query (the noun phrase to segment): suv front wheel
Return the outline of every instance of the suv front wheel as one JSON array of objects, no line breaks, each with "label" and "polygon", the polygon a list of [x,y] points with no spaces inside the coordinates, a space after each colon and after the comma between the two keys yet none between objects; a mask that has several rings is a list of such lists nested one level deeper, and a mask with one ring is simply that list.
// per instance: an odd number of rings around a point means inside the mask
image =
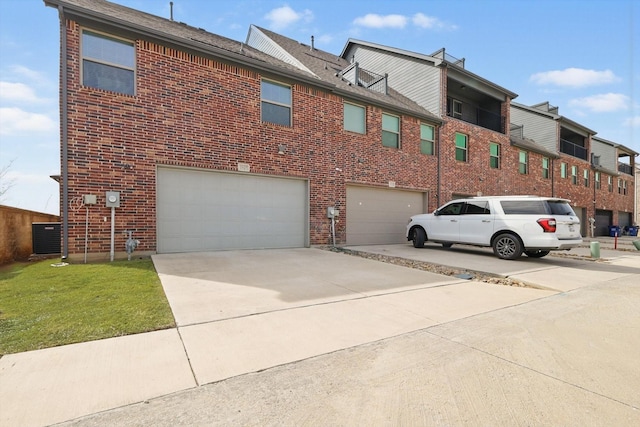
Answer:
[{"label": "suv front wheel", "polygon": [[501,259],[512,260],[516,259],[522,255],[523,251],[523,246],[518,237],[509,233],[504,233],[499,235],[494,239],[492,247],[495,255]]},{"label": "suv front wheel", "polygon": [[423,248],[426,240],[426,235],[425,231],[421,228],[419,227],[415,227],[412,232],[413,247],[418,248]]}]

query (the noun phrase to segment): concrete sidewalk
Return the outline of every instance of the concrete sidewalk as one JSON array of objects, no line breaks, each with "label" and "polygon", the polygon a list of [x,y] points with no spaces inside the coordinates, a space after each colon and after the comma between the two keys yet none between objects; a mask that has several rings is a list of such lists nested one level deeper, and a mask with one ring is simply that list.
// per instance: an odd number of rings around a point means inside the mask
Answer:
[{"label": "concrete sidewalk", "polygon": [[[70,420],[113,408],[134,404],[233,377],[389,338],[554,295],[554,291],[502,286],[462,280],[352,256],[314,249],[239,251],[154,256],[154,261],[179,328],[4,356],[0,361],[0,426],[43,426]],[[621,278],[626,280],[640,265],[633,263]],[[582,272],[585,279],[594,277],[593,272]]]}]

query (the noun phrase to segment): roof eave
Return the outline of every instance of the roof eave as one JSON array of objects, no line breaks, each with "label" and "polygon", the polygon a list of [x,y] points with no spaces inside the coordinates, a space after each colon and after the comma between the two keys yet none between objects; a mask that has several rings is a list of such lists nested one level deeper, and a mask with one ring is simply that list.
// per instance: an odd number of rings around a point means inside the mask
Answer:
[{"label": "roof eave", "polygon": [[283,68],[272,66],[263,62],[210,45],[195,41],[188,41],[183,38],[176,37],[172,37],[165,32],[158,31],[116,18],[73,5],[70,5],[62,0],[43,0],[47,6],[54,7],[62,6],[63,13],[93,21],[98,23],[116,27],[123,30],[137,33],[149,37],[166,42],[205,54],[215,56],[227,61],[238,63],[262,71],[283,75],[293,79],[299,80],[330,90],[334,87],[333,86],[316,78],[292,72]]}]

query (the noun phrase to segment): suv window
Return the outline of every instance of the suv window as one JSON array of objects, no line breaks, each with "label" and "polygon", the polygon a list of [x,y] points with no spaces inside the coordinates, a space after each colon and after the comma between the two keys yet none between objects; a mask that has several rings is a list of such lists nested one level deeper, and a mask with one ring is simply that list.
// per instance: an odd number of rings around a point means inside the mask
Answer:
[{"label": "suv window", "polygon": [[500,201],[503,210],[505,214],[510,215],[523,215],[532,214],[536,215],[543,214],[549,214],[546,201],[540,200],[520,200],[516,201]]},{"label": "suv window", "polygon": [[576,216],[573,210],[569,204],[565,202],[561,201],[548,201],[548,203],[551,213],[558,215],[565,215]]},{"label": "suv window", "polygon": [[488,206],[488,201],[469,201],[466,203],[465,214],[490,214],[490,210]]},{"label": "suv window", "polygon": [[446,206],[440,210],[438,212],[439,215],[460,215],[462,211],[463,205],[464,207],[464,202],[458,202],[456,203],[452,203]]}]

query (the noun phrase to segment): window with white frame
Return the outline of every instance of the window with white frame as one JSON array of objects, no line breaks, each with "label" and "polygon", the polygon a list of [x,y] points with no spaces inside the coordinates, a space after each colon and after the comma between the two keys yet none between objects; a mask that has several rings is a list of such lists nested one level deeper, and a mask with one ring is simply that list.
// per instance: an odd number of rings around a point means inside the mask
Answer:
[{"label": "window with white frame", "polygon": [[422,124],[420,126],[420,150],[422,154],[431,155],[435,155],[435,129],[432,125]]},{"label": "window with white frame", "polygon": [[563,162],[560,165],[560,174],[561,178],[567,178],[567,164]]},{"label": "window with white frame", "polygon": [[550,178],[550,162],[549,158],[543,156],[542,161],[542,176],[545,180],[546,179]]},{"label": "window with white frame", "polygon": [[572,184],[577,185],[578,181],[577,174],[577,166],[571,166],[571,178]]},{"label": "window with white frame", "polygon": [[344,130],[358,133],[362,134],[366,134],[366,108],[361,106],[345,102],[344,105],[343,119],[344,123]]},{"label": "window with white frame", "polygon": [[528,153],[525,151],[520,151],[519,154],[519,173],[522,174],[528,174]]},{"label": "window with white frame", "polygon": [[455,133],[455,157],[457,161],[467,162],[468,146],[468,136],[460,133]]},{"label": "window with white frame", "polygon": [[613,180],[611,176],[608,176],[608,190],[609,192],[613,192]]},{"label": "window with white frame", "polygon": [[584,171],[583,169],[583,183],[585,187],[589,187],[589,170],[585,169]]},{"label": "window with white frame", "polygon": [[625,180],[623,180],[623,195],[627,195],[627,181]]},{"label": "window with white frame", "polygon": [[135,95],[135,50],[134,43],[91,31],[83,30],[82,35],[82,82],[84,86],[131,95]]},{"label": "window with white frame", "polygon": [[382,113],[382,145],[386,147],[396,148],[400,148],[400,117]]},{"label": "window with white frame", "polygon": [[489,145],[490,157],[490,168],[500,169],[500,144],[492,142],[491,141]]},{"label": "window with white frame", "polygon": [[290,86],[265,80],[261,80],[261,121],[272,123],[284,126],[291,126],[291,120],[292,90]]},{"label": "window with white frame", "polygon": [[599,190],[601,187],[601,176],[599,171],[596,171],[594,174],[594,181],[595,189]]},{"label": "window with white frame", "polygon": [[622,181],[619,177],[617,181],[618,183],[618,194],[622,194]]}]

